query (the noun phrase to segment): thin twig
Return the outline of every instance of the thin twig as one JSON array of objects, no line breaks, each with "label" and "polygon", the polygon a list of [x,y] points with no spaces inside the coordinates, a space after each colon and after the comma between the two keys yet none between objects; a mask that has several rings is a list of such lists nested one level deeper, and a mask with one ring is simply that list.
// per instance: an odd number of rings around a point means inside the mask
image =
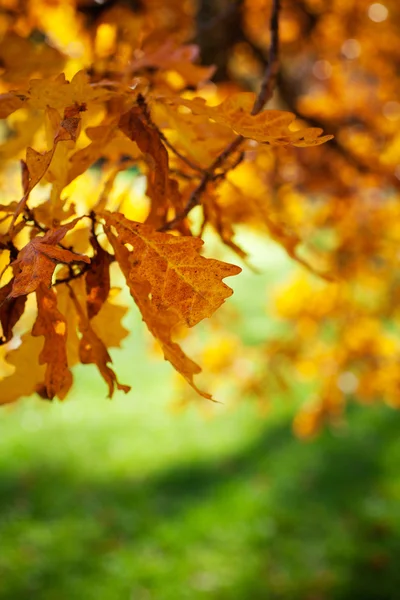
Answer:
[{"label": "thin twig", "polygon": [[[252,116],[259,114],[272,95],[276,81],[278,71],[279,59],[279,22],[280,0],[273,0],[272,10],[270,22],[271,39],[270,43],[268,64],[265,71],[261,85],[260,91],[255,100],[251,113]],[[218,156],[212,163],[204,173],[200,182],[191,195],[184,210],[173,219],[160,228],[160,231],[167,231],[172,229],[181,221],[186,218],[193,208],[201,203],[201,196],[205,191],[208,185],[215,177],[215,171],[222,166],[229,156],[239,148],[244,139],[243,135],[238,135]]]},{"label": "thin twig", "polygon": [[85,273],[89,271],[90,267],[90,264],[86,264],[79,271],[70,273],[67,277],[59,279],[56,279],[52,286],[52,287],[65,283],[69,284],[68,283],[73,280],[82,277]]},{"label": "thin twig", "polygon": [[264,106],[272,96],[276,83],[279,66],[279,22],[280,0],[274,0],[272,6],[272,11],[270,23],[271,40],[268,55],[268,63],[263,78],[260,91],[256,99],[251,113],[253,116],[258,114],[262,110]]},{"label": "thin twig", "polygon": [[197,172],[203,174],[205,170],[199,166],[190,159],[184,155],[172,145],[170,141],[166,137],[163,132],[162,132],[155,126],[160,135],[161,139],[168,148],[179,158],[184,162],[192,169]]},{"label": "thin twig", "polygon": [[140,93],[137,100],[142,109],[142,113],[146,120],[148,125],[154,129],[158,134],[160,138],[169,149],[179,158],[184,162],[191,168],[197,172],[203,174],[205,170],[192,161],[173,146],[173,144],[167,139],[165,135],[157,126],[153,121],[151,117],[150,112],[144,97]]}]

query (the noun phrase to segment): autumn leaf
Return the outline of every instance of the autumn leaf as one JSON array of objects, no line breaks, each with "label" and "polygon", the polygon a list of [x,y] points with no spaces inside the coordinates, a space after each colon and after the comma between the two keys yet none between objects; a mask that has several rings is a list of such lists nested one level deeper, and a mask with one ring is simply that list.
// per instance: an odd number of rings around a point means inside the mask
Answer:
[{"label": "autumn leaf", "polygon": [[15,349],[11,349],[6,356],[7,362],[15,368],[15,372],[0,381],[0,404],[5,404],[13,402],[24,396],[28,396],[34,393],[43,380],[45,371],[45,367],[39,364],[39,355],[41,350],[42,344],[41,340],[33,337],[30,332],[22,336],[20,345]]},{"label": "autumn leaf", "polygon": [[86,275],[86,282],[87,304],[88,318],[91,319],[98,314],[105,301],[107,300],[110,290],[110,273],[109,268],[113,258],[110,254],[103,249],[98,242],[97,238],[93,236],[90,240],[95,253],[91,261],[90,268]]},{"label": "autumn leaf", "polygon": [[38,152],[32,148],[28,147],[26,154],[25,165],[26,169],[24,191],[25,195],[29,194],[32,190],[39,182],[43,177],[48,169],[54,154],[54,147],[50,150],[43,153]]},{"label": "autumn leaf", "polygon": [[16,94],[11,92],[0,94],[0,119],[4,119],[24,105],[24,100]]},{"label": "autumn leaf", "polygon": [[71,285],[69,288],[70,295],[76,310],[78,317],[79,328],[82,336],[80,341],[79,350],[80,359],[83,364],[95,364],[103,378],[107,384],[109,392],[108,396],[112,398],[115,388],[115,386],[126,393],[131,389],[130,386],[124,385],[119,383],[115,373],[108,365],[112,360],[103,341],[98,336],[93,329],[85,309],[80,303]]},{"label": "autumn leaf", "polygon": [[69,223],[55,229],[50,230],[43,236],[38,236],[32,239],[19,253],[17,258],[13,264],[15,268],[19,268],[21,270],[16,274],[11,292],[8,297],[15,298],[22,295],[26,295],[36,290],[41,282],[50,287],[53,273],[58,263],[66,263],[81,262],[90,263],[90,259],[86,256],[77,254],[65,248],[57,247],[68,231],[72,229],[81,218],[77,218]]},{"label": "autumn leaf", "polygon": [[243,137],[253,139],[259,142],[266,142],[271,145],[289,145],[298,146],[319,145],[333,138],[332,134],[320,137],[323,129],[317,128],[310,128],[299,131],[290,131],[289,127],[295,119],[295,115],[289,112],[276,110],[265,110],[256,115],[251,114],[255,98],[253,93],[237,93],[229,96],[218,106],[208,106],[203,98],[195,98],[191,100],[176,97],[164,99],[168,103],[175,107],[184,106],[190,109],[194,115],[203,115],[214,121],[231,129]]},{"label": "autumn leaf", "polygon": [[222,280],[226,277],[236,275],[242,271],[239,267],[213,259],[204,258],[198,253],[204,242],[198,238],[173,236],[169,234],[157,232],[150,227],[127,219],[120,213],[105,213],[104,217],[108,227],[114,227],[118,233],[118,238],[122,244],[131,244],[133,248],[131,259],[131,275],[140,280],[149,283],[154,307],[159,311],[171,310],[179,316],[179,320],[191,327],[206,317],[210,317],[233,292]]},{"label": "autumn leaf", "polygon": [[121,343],[130,333],[128,329],[121,323],[129,310],[126,306],[113,302],[113,298],[121,291],[117,288],[111,288],[109,296],[102,306],[100,310],[90,321],[91,327],[107,348],[112,348],[121,347]]},{"label": "autumn leaf", "polygon": [[0,321],[2,328],[2,335],[0,338],[0,344],[3,344],[11,340],[13,333],[13,328],[24,312],[26,300],[26,296],[21,296],[17,298],[8,297],[12,290],[14,280],[12,278],[7,284],[0,289]]},{"label": "autumn leaf", "polygon": [[8,31],[2,37],[0,44],[0,59],[3,71],[2,78],[9,81],[21,83],[40,71],[43,75],[51,75],[61,71],[65,62],[65,58],[57,49],[46,43],[37,44],[33,39],[29,39],[12,31]]},{"label": "autumn leaf", "polygon": [[188,45],[181,47],[177,47],[172,40],[166,40],[163,44],[154,49],[144,49],[143,56],[132,61],[130,65],[132,72],[138,71],[144,68],[159,68],[164,70],[171,70],[180,74],[189,85],[197,85],[202,82],[211,78],[215,71],[215,67],[203,67],[192,63],[199,58],[199,50],[197,45]]},{"label": "autumn leaf", "polygon": [[142,152],[146,155],[150,157],[154,166],[150,171],[148,177],[148,181],[147,194],[151,200],[151,209],[146,221],[150,225],[156,228],[160,227],[165,222],[168,209],[171,202],[171,193],[179,194],[178,190],[171,183],[169,176],[169,165],[168,154],[160,138],[159,132],[154,128],[150,127],[145,118],[142,107],[135,107],[121,116],[119,123],[119,127],[130,140],[135,141]]},{"label": "autumn leaf", "polygon": [[88,75],[82,70],[75,74],[71,81],[68,81],[63,73],[54,79],[39,79],[31,80],[29,89],[27,95],[29,103],[33,108],[45,110],[49,106],[58,110],[62,110],[75,104],[80,105],[91,102],[97,103],[105,101],[113,96],[115,92],[96,86],[90,84]]},{"label": "autumn leaf", "polygon": [[132,297],[141,312],[143,320],[151,333],[159,343],[162,349],[165,360],[169,361],[176,371],[182,375],[189,384],[198,394],[207,399],[212,399],[211,395],[200,390],[193,381],[193,377],[201,372],[201,368],[185,354],[179,345],[172,341],[173,329],[178,324],[178,315],[171,311],[159,312],[150,297],[150,286],[148,282],[138,279],[137,271],[132,269],[129,251],[112,232],[107,226],[105,231],[115,253],[116,258],[124,275]]},{"label": "autumn leaf", "polygon": [[[22,181],[24,194],[20,201],[14,213],[10,228],[11,233],[17,218],[22,212],[27,203],[30,194],[36,185],[40,182],[47,172],[57,149],[57,144],[62,141],[76,140],[80,124],[80,118],[73,116],[69,117],[64,114],[64,119],[57,123],[56,133],[54,137],[52,148],[44,153],[41,153],[30,147],[27,148],[25,161],[21,161],[22,169]],[[59,120],[59,115],[55,109],[47,106],[46,113],[52,123]],[[71,114],[78,114],[80,110],[76,110]]]},{"label": "autumn leaf", "polygon": [[43,348],[39,356],[39,364],[47,364],[46,369],[44,383],[47,398],[51,399],[57,395],[61,400],[65,397],[69,390],[72,384],[72,374],[68,367],[66,347],[67,337],[67,327],[66,320],[57,307],[57,297],[53,289],[49,289],[41,282],[36,291],[38,314],[32,330],[32,336],[44,336],[45,339]]}]

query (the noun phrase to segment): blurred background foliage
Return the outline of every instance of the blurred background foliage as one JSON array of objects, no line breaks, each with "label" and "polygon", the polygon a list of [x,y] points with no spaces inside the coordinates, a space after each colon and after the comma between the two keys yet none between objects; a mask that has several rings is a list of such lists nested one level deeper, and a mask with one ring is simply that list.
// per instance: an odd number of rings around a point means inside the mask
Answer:
[{"label": "blurred background foliage", "polygon": [[[69,402],[49,404],[31,397],[1,411],[0,462],[0,598],[173,600],[182,598],[316,600],[330,599],[397,600],[400,581],[397,566],[400,549],[399,415],[400,355],[397,300],[400,296],[398,271],[400,154],[399,49],[400,8],[395,0],[374,3],[367,0],[286,0],[281,3],[281,69],[271,107],[291,109],[302,122],[335,134],[334,141],[316,149],[276,148],[238,166],[219,190],[218,202],[235,230],[235,242],[248,253],[252,271],[208,232],[206,253],[243,265],[244,273],[232,283],[235,295],[212,319],[182,341],[204,368],[203,379],[222,404],[193,401],[193,396],[164,363],[133,310],[124,315],[123,324],[131,333],[120,348],[110,351],[123,379],[135,382],[131,394],[103,402],[104,389],[91,366],[75,367],[76,383]],[[30,78],[92,68],[92,77],[110,75],[128,61],[141,59],[141,31],[154,32],[149,44],[194,42],[199,45],[202,65],[216,64],[215,84],[205,83],[197,93],[215,104],[237,89],[256,90],[268,58],[270,1],[80,0],[0,0],[2,91],[14,89]],[[143,176],[134,170],[117,176],[110,197],[139,221],[146,212]],[[3,157],[17,157],[37,125],[17,113],[4,132]],[[97,195],[105,180],[98,164],[67,190],[75,202],[84,204]],[[183,75],[168,67],[154,74],[158,86],[180,91]],[[6,195],[19,186],[19,172],[10,169],[0,185]],[[344,418],[343,410],[349,399],[355,401]],[[45,186],[37,192],[39,202],[46,196]],[[132,55],[132,39],[139,42]]]}]

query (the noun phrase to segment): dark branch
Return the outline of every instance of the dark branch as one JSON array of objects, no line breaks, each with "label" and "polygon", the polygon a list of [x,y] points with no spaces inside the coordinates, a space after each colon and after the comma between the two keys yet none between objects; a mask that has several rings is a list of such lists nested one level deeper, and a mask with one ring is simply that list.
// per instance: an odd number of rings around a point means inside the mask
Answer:
[{"label": "dark branch", "polygon": [[[251,114],[254,116],[260,112],[271,97],[276,83],[279,61],[279,22],[280,0],[273,0],[272,12],[270,21],[271,39],[269,51],[269,60],[262,81],[260,91],[254,103]],[[245,138],[239,135],[222,151],[205,172],[199,184],[192,193],[184,210],[180,213],[172,220],[163,226],[159,231],[166,231],[172,229],[189,214],[194,207],[200,204],[202,195],[211,181],[215,179],[215,171],[223,165],[230,155],[238,149]],[[228,168],[224,174],[228,172]]]}]

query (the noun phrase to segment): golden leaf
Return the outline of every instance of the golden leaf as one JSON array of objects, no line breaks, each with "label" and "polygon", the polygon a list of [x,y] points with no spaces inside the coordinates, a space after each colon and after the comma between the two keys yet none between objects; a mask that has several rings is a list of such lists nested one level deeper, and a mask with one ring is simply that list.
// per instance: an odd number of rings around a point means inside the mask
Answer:
[{"label": "golden leaf", "polygon": [[56,79],[39,79],[31,80],[29,90],[27,94],[29,101],[29,105],[36,109],[40,109],[44,110],[49,106],[58,110],[62,110],[67,107],[75,104],[80,105],[91,102],[102,102],[112,97],[115,93],[97,86],[94,86],[89,83],[89,79],[85,72],[82,70],[75,74],[71,81],[67,81],[64,74],[59,75]]},{"label": "golden leaf", "polygon": [[130,254],[126,247],[113,234],[107,226],[105,230],[108,238],[113,247],[116,258],[125,277],[132,297],[141,312],[143,320],[151,333],[160,344],[164,355],[165,360],[169,361],[176,371],[182,375],[189,384],[198,394],[207,399],[212,399],[211,395],[200,390],[193,381],[193,377],[201,372],[201,368],[184,353],[179,345],[172,341],[172,331],[178,321],[177,313],[170,311],[159,312],[154,305],[150,295],[150,287],[149,283],[136,278],[137,273],[131,271],[131,265]]},{"label": "golden leaf", "polygon": [[295,119],[295,115],[289,112],[276,110],[265,110],[254,116],[251,113],[255,98],[253,93],[237,93],[226,98],[220,105],[212,107],[207,105],[204,99],[198,98],[187,100],[178,97],[163,99],[168,103],[177,106],[181,105],[190,109],[194,115],[205,115],[210,119],[233,130],[239,135],[272,145],[284,145],[305,146],[322,144],[334,136],[328,135],[321,137],[322,129],[312,128],[294,132],[288,129]]},{"label": "golden leaf", "polygon": [[0,381],[0,404],[4,404],[13,402],[24,396],[28,396],[34,393],[43,380],[46,367],[39,365],[39,355],[41,350],[42,344],[41,340],[35,338],[29,333],[22,335],[21,341],[21,345],[16,349],[9,352],[6,356],[8,363],[16,368],[14,372]]},{"label": "golden leaf", "polygon": [[226,277],[236,275],[241,272],[240,267],[213,259],[203,258],[198,252],[204,242],[198,238],[180,237],[154,231],[151,227],[126,219],[121,213],[106,213],[104,217],[108,227],[114,227],[118,233],[118,238],[122,244],[130,243],[133,247],[129,277],[149,283],[152,299],[152,305],[159,311],[173,311],[179,316],[179,322],[185,322],[190,328],[206,317],[210,317],[233,291],[221,281]]},{"label": "golden leaf", "polygon": [[0,94],[0,118],[4,119],[24,105],[24,100],[19,97],[14,93],[10,92],[8,93]]}]

